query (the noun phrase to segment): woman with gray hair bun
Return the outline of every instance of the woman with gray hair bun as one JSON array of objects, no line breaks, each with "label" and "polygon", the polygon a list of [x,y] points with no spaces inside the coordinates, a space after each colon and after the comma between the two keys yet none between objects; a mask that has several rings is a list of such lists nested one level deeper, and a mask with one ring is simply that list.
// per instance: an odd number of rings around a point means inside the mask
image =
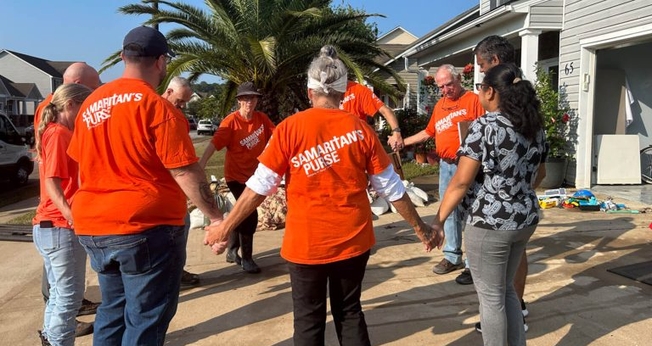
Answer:
[{"label": "woman with gray hair bun", "polygon": [[363,121],[340,109],[339,105],[346,88],[347,70],[331,46],[325,46],[308,68],[308,95],[312,104],[312,108],[289,117],[278,125],[264,152],[258,158],[260,163],[255,173],[246,183],[247,187],[230,214],[219,226],[207,228],[205,243],[212,246],[214,252],[223,253],[229,235],[238,224],[268,196],[274,193],[283,176],[286,175],[288,212],[286,222],[286,230],[281,249],[281,256],[288,261],[294,309],[294,345],[324,345],[326,313],[326,296],[330,296],[331,310],[340,344],[370,345],[369,338],[360,300],[364,275],[371,248],[375,242],[371,213],[366,191],[369,181],[380,195],[388,199],[413,228],[427,251],[442,245],[443,232],[435,233],[420,219],[376,134]]}]

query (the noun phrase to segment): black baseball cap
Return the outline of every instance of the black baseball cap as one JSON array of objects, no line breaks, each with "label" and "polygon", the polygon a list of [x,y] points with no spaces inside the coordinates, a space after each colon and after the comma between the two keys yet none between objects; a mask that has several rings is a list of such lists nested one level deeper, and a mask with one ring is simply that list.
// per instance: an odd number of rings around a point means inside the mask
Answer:
[{"label": "black baseball cap", "polygon": [[260,96],[262,95],[255,87],[253,83],[254,82],[245,82],[238,87],[236,97],[251,95]]},{"label": "black baseball cap", "polygon": [[125,37],[123,41],[123,55],[128,56],[157,57],[163,55],[173,57],[176,55],[169,50],[165,36],[160,32],[153,28],[145,26],[141,26],[131,30]]}]

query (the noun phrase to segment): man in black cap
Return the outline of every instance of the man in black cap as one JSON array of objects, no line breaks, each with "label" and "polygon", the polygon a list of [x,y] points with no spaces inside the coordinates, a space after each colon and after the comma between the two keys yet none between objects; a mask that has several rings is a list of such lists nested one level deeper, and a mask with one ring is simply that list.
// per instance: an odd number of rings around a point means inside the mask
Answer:
[{"label": "man in black cap", "polygon": [[188,127],[183,114],[154,90],[165,78],[168,61],[172,56],[164,36],[155,29],[143,26],[131,30],[125,37],[121,56],[126,66],[122,77],[104,85],[91,94],[81,106],[68,152],[69,156],[79,163],[80,187],[72,205],[75,231],[91,260],[92,268],[97,272],[103,300],[96,317],[94,339],[95,345],[163,345],[168,326],[176,312],[182,271],[186,258],[187,230],[183,227],[186,210],[186,195],[215,225],[221,223],[222,215],[216,205],[188,134]]}]

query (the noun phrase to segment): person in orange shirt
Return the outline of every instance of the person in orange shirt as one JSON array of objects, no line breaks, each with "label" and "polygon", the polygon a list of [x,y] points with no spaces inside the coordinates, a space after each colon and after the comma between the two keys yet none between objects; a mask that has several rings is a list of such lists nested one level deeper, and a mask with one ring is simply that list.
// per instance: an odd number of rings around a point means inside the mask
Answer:
[{"label": "person in orange shirt", "polygon": [[43,258],[47,280],[51,288],[45,309],[43,327],[39,334],[43,345],[74,345],[76,322],[75,318],[81,306],[85,286],[86,254],[73,230],[73,218],[70,206],[74,194],[78,188],[78,165],[65,154],[71,139],[77,113],[82,103],[91,94],[91,89],[81,84],[64,84],[58,88],[52,96],[51,101],[43,110],[42,120],[36,130],[36,142],[37,158],[39,162],[40,200],[35,216],[32,221],[34,244]]},{"label": "person in orange shirt", "polygon": [[[64,71],[63,78],[63,84],[82,84],[94,90],[100,86],[101,82],[98,72],[91,66],[83,62],[77,62],[72,64]],[[38,128],[43,109],[52,101],[52,94],[49,94],[39,105],[35,111],[34,122],[33,122],[35,131]]]},{"label": "person in orange shirt", "polygon": [[[236,96],[240,108],[223,119],[200,160],[200,166],[205,168],[206,164],[215,151],[227,148],[224,170],[224,174],[227,185],[236,198],[240,197],[245,188],[245,182],[253,175],[258,163],[257,158],[264,149],[274,130],[275,126],[265,113],[254,111],[261,95],[254,86],[253,82],[246,82],[239,86]],[[257,227],[258,219],[258,214],[255,209],[231,234],[226,255],[226,262],[239,264],[247,273],[259,273],[260,269],[253,259],[253,237]],[[242,258],[238,254],[238,250],[241,246]]]},{"label": "person in orange shirt", "polygon": [[[72,64],[64,71],[63,78],[63,84],[80,84],[94,90],[101,84],[100,78],[98,72],[91,66],[83,62],[77,62]],[[51,103],[53,94],[49,94],[39,105],[35,111],[34,122],[34,127],[36,133],[45,107]],[[81,308],[78,313],[78,316],[93,314],[95,313],[100,303],[93,302],[87,299],[83,299]],[[91,333],[93,329],[93,324],[81,321],[77,321],[76,336],[83,336]],[[50,287],[45,269],[44,267],[42,278],[42,293],[44,300],[47,304],[49,297]]]},{"label": "person in orange shirt", "polygon": [[518,296],[514,286],[514,280],[523,252],[539,221],[539,206],[535,188],[545,176],[544,163],[550,149],[545,137],[544,119],[540,112],[540,104],[532,83],[522,80],[521,70],[515,64],[500,64],[487,71],[481,83],[475,84],[482,104],[488,113],[471,123],[467,136],[458,151],[459,166],[441,200],[440,206],[431,226],[441,231],[445,219],[455,210],[463,209],[467,226],[465,231],[467,256],[480,306],[481,329],[484,345],[526,345],[524,321]]},{"label": "person in orange shirt", "polygon": [[326,319],[326,296],[330,297],[332,314],[338,338],[343,345],[371,345],[360,301],[361,286],[371,248],[375,242],[371,213],[366,190],[369,182],[381,196],[386,197],[413,228],[427,251],[439,246],[443,237],[443,232],[435,234],[419,217],[376,134],[366,123],[338,108],[346,88],[347,70],[332,46],[325,46],[308,68],[308,94],[313,108],[295,114],[279,124],[263,153],[258,158],[260,162],[254,174],[246,183],[247,187],[231,212],[222,224],[207,227],[205,242],[218,254],[224,250],[230,234],[265,198],[273,193],[280,182],[286,175],[288,212],[285,232],[280,255],[288,261],[294,309],[294,346],[323,345]]},{"label": "person in orange shirt", "polygon": [[[165,91],[162,95],[164,99],[168,100],[177,108],[181,110],[184,108],[192,96],[193,92],[188,80],[182,77],[174,76],[176,77],[171,78]],[[181,289],[190,288],[199,285],[200,281],[199,275],[189,272],[184,269],[182,273],[181,282]],[[185,225],[189,230],[190,224],[189,214],[188,214],[184,220]]]},{"label": "person in orange shirt", "polygon": [[391,148],[395,150],[399,150],[403,148],[404,144],[397,118],[393,111],[382,102],[369,88],[354,81],[348,81],[340,108],[354,114],[367,123],[368,117],[372,117],[378,112],[383,116],[391,128],[392,132],[388,142]]},{"label": "person in orange shirt", "polygon": [[81,106],[68,152],[69,156],[79,163],[80,187],[75,195],[72,207],[76,234],[91,259],[92,267],[98,274],[103,301],[97,312],[93,343],[99,345],[141,344],[160,345],[164,343],[166,330],[176,312],[182,272],[186,257],[187,231],[184,226],[184,218],[187,212],[185,194],[216,226],[223,218],[216,204],[188,133],[189,129],[183,114],[154,90],[165,79],[167,65],[171,55],[165,37],[157,29],[141,26],[130,31],[124,38],[121,57],[126,65],[122,77],[99,87]]},{"label": "person in orange shirt", "polygon": [[[457,168],[457,151],[460,146],[458,123],[465,121],[472,121],[486,113],[476,94],[463,88],[461,82],[461,76],[452,65],[445,64],[438,68],[435,77],[437,85],[443,96],[436,104],[429,122],[425,129],[416,134],[405,139],[405,146],[424,142],[434,136],[436,152],[440,158],[439,185],[439,194],[442,199],[447,187]],[[438,264],[433,267],[433,272],[437,274],[445,274],[465,267],[465,263],[462,259],[462,231],[464,227],[462,217],[459,211],[453,211],[444,224],[445,238],[445,244],[443,249],[444,257]]]}]

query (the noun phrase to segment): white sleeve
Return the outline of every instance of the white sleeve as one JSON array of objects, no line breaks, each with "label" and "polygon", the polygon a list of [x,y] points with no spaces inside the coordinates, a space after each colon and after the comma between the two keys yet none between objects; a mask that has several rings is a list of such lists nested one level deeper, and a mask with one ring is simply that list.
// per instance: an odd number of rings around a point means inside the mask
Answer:
[{"label": "white sleeve", "polygon": [[382,197],[387,198],[391,202],[398,200],[405,194],[405,188],[399,176],[395,172],[392,163],[385,170],[378,174],[374,175],[370,175],[370,182],[375,191]]},{"label": "white sleeve", "polygon": [[246,183],[246,186],[256,193],[260,195],[269,196],[275,193],[283,177],[279,175],[270,169],[265,166],[260,162],[254,174],[254,175],[249,178]]}]

